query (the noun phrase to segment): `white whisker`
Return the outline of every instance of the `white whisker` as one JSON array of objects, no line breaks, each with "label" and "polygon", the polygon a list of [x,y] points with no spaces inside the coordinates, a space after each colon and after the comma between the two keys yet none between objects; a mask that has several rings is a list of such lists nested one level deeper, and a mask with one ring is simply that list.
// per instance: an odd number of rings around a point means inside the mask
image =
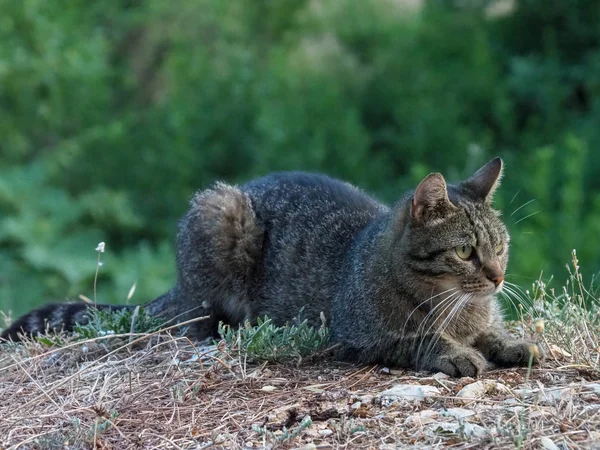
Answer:
[{"label": "white whisker", "polygon": [[404,334],[407,325],[410,319],[415,312],[422,306],[426,303],[440,296],[449,292],[457,290],[457,288],[451,288],[447,290],[439,293],[431,297],[430,297],[423,301],[413,309],[405,321],[405,323],[402,329],[402,334]]},{"label": "white whisker", "polygon": [[524,207],[530,204],[535,201],[536,201],[536,198],[533,199],[529,201],[524,203],[519,207],[512,212],[509,217],[511,217],[517,212]]},{"label": "white whisker", "polygon": [[526,219],[531,217],[539,213],[541,211],[539,210],[536,211],[522,218],[515,222],[515,225],[521,222]]},{"label": "white whisker", "polygon": [[[469,294],[463,294],[458,297],[457,298],[456,294],[448,298],[452,301],[445,302],[446,304],[444,308],[434,319],[429,326],[429,327],[421,336],[417,350],[416,357],[417,365],[420,358],[421,348],[423,344],[425,339],[429,334],[434,326],[438,318],[444,315],[449,308],[454,311],[457,304],[460,304],[462,299]],[[443,326],[443,324],[451,318],[451,314],[447,314],[438,330]],[[431,344],[431,340],[428,347],[428,349]],[[418,330],[416,334],[419,334]]]},{"label": "white whisker", "polygon": [[449,325],[465,304],[469,302],[473,296],[472,292],[462,295],[454,304],[454,305],[440,326],[432,339],[428,345],[425,352],[425,360],[429,356],[442,336]]},{"label": "white whisker", "polygon": [[521,189],[519,189],[512,198],[508,205],[509,207],[512,203],[516,198],[521,191]]}]

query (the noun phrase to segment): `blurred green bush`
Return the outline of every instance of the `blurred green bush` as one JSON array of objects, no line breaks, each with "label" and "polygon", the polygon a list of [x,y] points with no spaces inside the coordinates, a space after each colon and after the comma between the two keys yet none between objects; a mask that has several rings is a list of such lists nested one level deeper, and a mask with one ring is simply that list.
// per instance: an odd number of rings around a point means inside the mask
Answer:
[{"label": "blurred green bush", "polygon": [[[316,2],[305,0],[239,2],[232,0],[125,0],[121,2],[49,2],[44,0],[0,1],[0,309],[20,313],[47,300],[91,294],[96,259],[94,249],[99,240],[108,242],[98,290],[103,301],[123,302],[132,284],[138,281],[134,301],[145,301],[165,291],[174,281],[173,241],[176,223],[193,191],[221,178],[235,183],[275,170],[317,170],[347,179],[391,202],[431,170],[442,171],[450,180],[465,176],[493,155],[501,155],[507,164],[505,180],[497,201],[512,232],[512,258],[508,278],[527,287],[542,271],[562,277],[572,247],[589,272],[600,270],[600,27],[600,6],[596,0],[430,1],[417,11],[398,0]],[[509,5],[508,11],[498,14],[501,4]]]}]

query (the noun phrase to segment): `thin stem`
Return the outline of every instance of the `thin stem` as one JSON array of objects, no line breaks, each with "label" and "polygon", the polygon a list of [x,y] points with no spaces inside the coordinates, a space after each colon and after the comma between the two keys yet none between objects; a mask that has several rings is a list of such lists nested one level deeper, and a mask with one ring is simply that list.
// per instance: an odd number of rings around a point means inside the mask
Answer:
[{"label": "thin stem", "polygon": [[97,307],[97,281],[100,265],[100,257],[101,253],[99,251],[98,254],[96,268],[94,280],[93,293],[94,297],[94,306]]}]

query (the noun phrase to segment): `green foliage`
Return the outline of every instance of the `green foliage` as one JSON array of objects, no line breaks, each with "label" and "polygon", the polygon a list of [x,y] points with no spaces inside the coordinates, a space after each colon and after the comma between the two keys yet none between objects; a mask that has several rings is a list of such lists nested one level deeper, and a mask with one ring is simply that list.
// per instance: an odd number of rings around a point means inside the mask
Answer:
[{"label": "green foliage", "polygon": [[250,361],[261,362],[265,361],[272,362],[298,362],[305,358],[314,356],[327,348],[329,341],[329,333],[324,323],[320,328],[310,327],[306,319],[301,322],[298,318],[298,324],[287,324],[281,327],[276,326],[271,319],[265,316],[264,319],[258,318],[256,327],[247,322],[239,328],[220,323],[218,333],[225,342],[230,352],[239,352]]},{"label": "green foliage", "polygon": [[130,286],[137,281],[136,301],[147,301],[169,289],[175,278],[173,245],[177,222],[194,190],[221,178],[235,183],[275,170],[316,170],[342,177],[392,202],[430,171],[442,171],[450,181],[464,176],[491,157],[499,154],[507,162],[505,181],[496,198],[513,235],[509,278],[526,286],[541,272],[560,273],[564,254],[576,247],[589,274],[600,271],[600,158],[595,157],[600,146],[600,15],[596,0],[520,0],[506,14],[492,14],[496,1],[425,0],[423,8],[411,11],[396,0],[312,2],[297,0],[283,2],[199,0],[90,3],[0,0],[0,307],[17,315],[49,299],[89,295],[96,267],[89,253],[100,240],[110,244],[98,282],[103,302],[123,303]]},{"label": "green foliage", "polygon": [[73,327],[73,330],[80,339],[91,339],[112,334],[143,333],[150,333],[159,330],[163,323],[160,319],[148,315],[143,308],[124,309],[120,310],[102,310],[91,307],[88,312],[90,321],[86,324],[78,324]]}]

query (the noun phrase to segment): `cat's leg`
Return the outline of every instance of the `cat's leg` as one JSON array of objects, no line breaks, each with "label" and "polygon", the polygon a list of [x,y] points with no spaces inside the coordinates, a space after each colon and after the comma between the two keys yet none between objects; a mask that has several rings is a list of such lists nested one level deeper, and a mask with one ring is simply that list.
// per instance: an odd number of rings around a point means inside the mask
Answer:
[{"label": "cat's leg", "polygon": [[476,377],[486,369],[487,362],[483,354],[475,348],[461,343],[444,334],[434,334],[420,335],[414,334],[400,336],[390,335],[378,342],[373,342],[374,346],[342,345],[342,350],[338,354],[345,359],[357,359],[362,362],[371,363],[382,362],[391,366],[445,373],[453,377]]},{"label": "cat's leg", "polygon": [[474,348],[460,343],[446,335],[433,334],[424,338],[418,337],[413,345],[413,351],[412,355],[415,366],[418,370],[426,370],[436,372],[442,372],[454,377],[475,377],[481,374],[486,368],[487,362],[483,354]]},{"label": "cat's leg", "polygon": [[538,362],[542,357],[541,351],[537,345],[533,342],[514,338],[501,328],[493,327],[477,336],[473,345],[493,364],[500,367],[528,366],[531,352],[533,352],[533,361]]}]

